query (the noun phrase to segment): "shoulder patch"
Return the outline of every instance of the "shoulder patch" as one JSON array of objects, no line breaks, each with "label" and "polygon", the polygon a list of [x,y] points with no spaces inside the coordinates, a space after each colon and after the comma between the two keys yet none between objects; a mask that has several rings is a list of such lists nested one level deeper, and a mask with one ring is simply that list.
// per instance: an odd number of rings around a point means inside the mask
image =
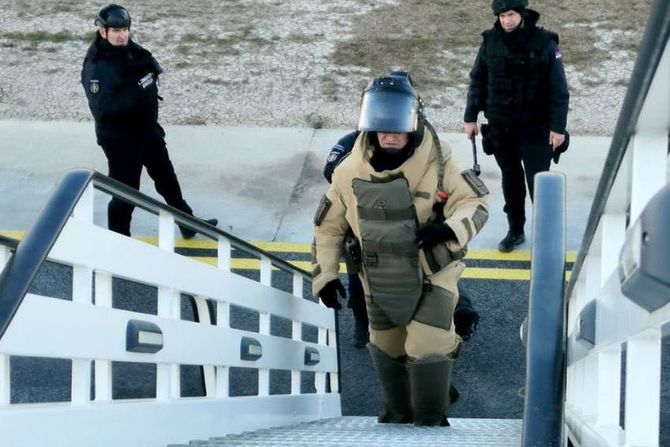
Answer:
[{"label": "shoulder patch", "polygon": [[319,226],[322,222],[331,206],[333,205],[329,198],[324,194],[318,206],[313,219],[314,226]]},{"label": "shoulder patch", "polygon": [[95,79],[91,79],[89,85],[89,90],[92,94],[96,94],[99,92],[100,86],[99,80]]}]

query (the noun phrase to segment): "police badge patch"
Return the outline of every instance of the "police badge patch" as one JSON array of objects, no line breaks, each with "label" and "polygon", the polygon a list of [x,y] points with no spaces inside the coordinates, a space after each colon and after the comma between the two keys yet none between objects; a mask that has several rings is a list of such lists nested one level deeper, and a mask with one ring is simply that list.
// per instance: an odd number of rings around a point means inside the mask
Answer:
[{"label": "police badge patch", "polygon": [[98,80],[91,80],[90,82],[89,89],[92,94],[94,94],[98,93],[100,88]]}]

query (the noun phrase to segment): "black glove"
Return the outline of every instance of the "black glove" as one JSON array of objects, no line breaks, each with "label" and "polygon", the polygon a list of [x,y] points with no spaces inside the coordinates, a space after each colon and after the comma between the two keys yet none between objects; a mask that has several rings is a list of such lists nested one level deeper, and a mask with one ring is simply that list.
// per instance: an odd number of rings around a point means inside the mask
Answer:
[{"label": "black glove", "polygon": [[341,309],[341,305],[338,300],[337,293],[339,292],[340,296],[344,298],[346,293],[343,285],[338,279],[334,279],[327,283],[318,293],[318,294],[325,306],[329,308],[337,309]]},{"label": "black glove", "polygon": [[478,313],[474,309],[469,298],[461,295],[454,312],[454,316],[455,332],[465,341],[469,340],[475,332],[479,323],[480,317]]},{"label": "black glove", "polygon": [[558,164],[560,156],[563,152],[567,151],[568,148],[570,143],[570,135],[569,133],[566,129],[564,132],[564,141],[560,146],[555,149],[554,149],[552,157],[554,164]]},{"label": "black glove", "polygon": [[455,233],[447,224],[434,221],[422,227],[418,231],[416,240],[419,247],[425,250],[429,250],[439,243],[449,240],[457,240]]}]

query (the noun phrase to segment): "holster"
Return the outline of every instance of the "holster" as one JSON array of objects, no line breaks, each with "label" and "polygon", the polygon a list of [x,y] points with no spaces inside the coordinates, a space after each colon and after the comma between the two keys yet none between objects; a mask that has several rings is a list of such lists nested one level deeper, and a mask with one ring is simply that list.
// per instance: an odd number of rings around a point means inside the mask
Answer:
[{"label": "holster", "polygon": [[358,240],[350,229],[346,234],[344,240],[343,254],[348,274],[358,274],[361,270],[361,247]]},{"label": "holster", "polygon": [[492,127],[488,124],[482,124],[480,128],[481,133],[482,137],[482,146],[483,152],[487,155],[491,155],[495,153],[495,149],[497,142],[492,133]]}]

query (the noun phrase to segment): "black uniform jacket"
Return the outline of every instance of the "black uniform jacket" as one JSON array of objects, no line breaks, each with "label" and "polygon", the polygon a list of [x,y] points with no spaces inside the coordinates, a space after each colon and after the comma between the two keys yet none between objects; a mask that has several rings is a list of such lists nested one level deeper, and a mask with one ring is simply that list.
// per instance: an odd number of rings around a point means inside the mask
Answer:
[{"label": "black uniform jacket", "polygon": [[490,123],[514,127],[546,127],[558,133],[564,133],[568,111],[569,95],[561,54],[558,45],[558,35],[552,32],[536,26],[540,14],[528,8],[523,27],[512,33],[506,33],[497,21],[493,28],[482,33],[483,39],[473,68],[470,74],[471,82],[468,90],[467,101],[464,117],[464,122],[476,122],[479,111],[483,110]]},{"label": "black uniform jacket", "polygon": [[96,126],[96,133],[100,141],[111,135],[118,136],[146,131],[155,131],[161,128],[157,123],[158,115],[158,94],[157,81],[162,69],[149,51],[132,41],[125,47],[114,47],[98,35],[89,48],[83,64],[81,79]]},{"label": "black uniform jacket", "polygon": [[344,158],[346,156],[350,153],[354,145],[356,139],[359,133],[358,130],[347,134],[339,139],[337,143],[332,148],[328,156],[327,161],[324,167],[323,174],[327,181],[330,183],[332,182],[332,175],[334,170]]}]

